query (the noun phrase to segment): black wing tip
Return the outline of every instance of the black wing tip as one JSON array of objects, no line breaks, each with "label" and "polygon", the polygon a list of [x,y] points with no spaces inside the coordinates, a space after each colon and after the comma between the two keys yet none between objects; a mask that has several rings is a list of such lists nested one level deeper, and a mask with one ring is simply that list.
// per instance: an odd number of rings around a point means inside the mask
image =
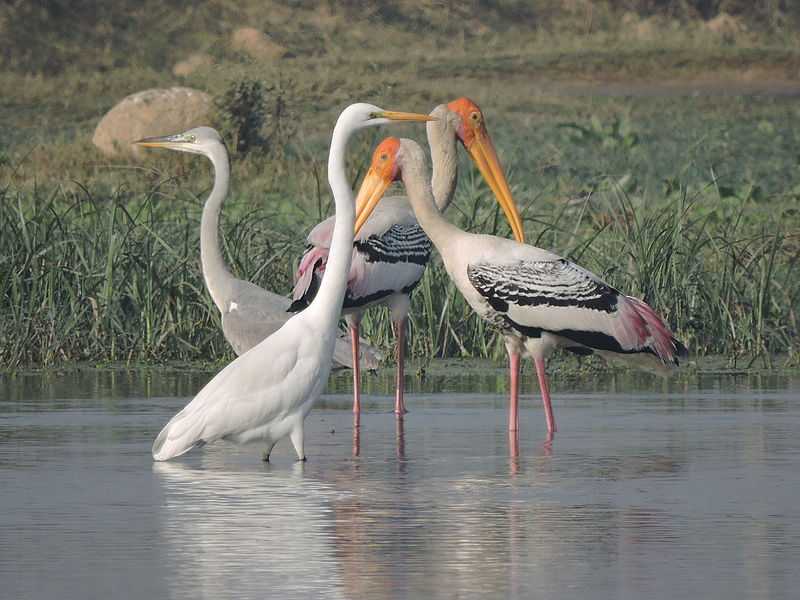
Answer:
[{"label": "black wing tip", "polygon": [[309,299],[305,295],[298,299],[293,301],[287,309],[286,312],[291,313],[295,313],[300,312],[308,307],[310,303]]},{"label": "black wing tip", "polygon": [[314,266],[315,271],[312,275],[312,279],[308,287],[301,297],[292,301],[286,312],[291,313],[295,313],[300,312],[308,307],[314,299],[318,291],[321,281],[321,279],[316,272],[317,267],[321,261],[318,261]]}]

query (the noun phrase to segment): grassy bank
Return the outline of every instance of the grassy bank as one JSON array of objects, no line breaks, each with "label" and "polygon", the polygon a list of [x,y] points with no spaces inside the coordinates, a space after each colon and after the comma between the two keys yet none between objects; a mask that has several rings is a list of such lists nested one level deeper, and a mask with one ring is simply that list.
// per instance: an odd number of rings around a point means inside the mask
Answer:
[{"label": "grassy bank", "polygon": [[[330,125],[340,107],[356,98],[394,108],[427,111],[439,103],[467,94],[482,105],[524,217],[529,241],[573,258],[627,292],[653,303],[697,355],[721,354],[737,366],[781,354],[783,363],[798,364],[800,188],[797,183],[800,112],[792,99],[775,96],[792,89],[800,68],[795,10],[755,9],[729,1],[706,15],[703,2],[684,2],[670,10],[610,2],[478,3],[474,6],[407,2],[390,14],[365,2],[319,8],[308,3],[208,3],[188,11],[178,2],[140,2],[108,15],[89,0],[68,4],[70,19],[58,12],[59,1],[33,15],[22,2],[0,9],[0,125],[0,368],[73,362],[227,361],[231,358],[200,276],[198,229],[202,202],[211,184],[204,159],[152,151],[143,163],[101,157],[89,141],[99,117],[125,95],[151,86],[187,85],[211,92],[219,106],[209,121],[231,134],[231,90],[245,82],[261,82],[267,117],[258,131],[267,142],[233,158],[234,188],[223,215],[225,253],[234,273],[282,294],[288,291],[305,232],[332,209],[324,171]],[[501,357],[501,341],[473,316],[436,261],[414,295],[410,352],[421,362],[434,357]],[[463,158],[458,195],[448,217],[466,229],[507,234],[506,224],[467,160]],[[271,62],[257,61],[231,50],[226,41],[233,27],[258,26],[290,51],[287,58]],[[362,134],[351,146],[351,177],[355,183],[374,144],[387,130]],[[386,313],[377,311],[364,321],[364,332],[375,344],[388,348],[392,341]],[[185,78],[172,75],[172,64],[195,51],[207,53],[213,61]],[[739,26],[716,32],[708,24],[725,4]],[[405,126],[390,133],[423,139],[422,130]],[[279,124],[270,111],[279,101],[285,108]],[[752,84],[767,93],[752,96]],[[707,93],[691,96],[695,85]]]},{"label": "grassy bank", "polygon": [[[767,126],[785,106],[760,108],[754,138],[738,137],[754,151],[762,134],[765,155],[745,168],[709,154],[719,141],[704,134],[692,151],[714,165],[706,170],[701,160],[673,163],[664,138],[648,141],[634,121],[592,119],[556,123],[550,133],[560,132],[559,142],[551,148],[518,138],[501,127],[497,135],[531,242],[557,251],[583,264],[619,287],[654,304],[697,355],[722,353],[738,364],[782,352],[797,362],[798,255],[800,244],[798,197],[788,167],[776,173],[761,163],[778,137],[792,134]],[[198,226],[208,168],[204,161],[164,156],[164,170],[124,172],[121,178],[131,182],[106,189],[99,181],[96,190],[80,184],[6,186],[0,201],[0,295],[4,300],[0,363],[6,366],[69,361],[112,361],[225,360],[231,357],[219,330],[218,316],[203,287],[199,266]],[[295,261],[303,249],[302,235],[330,206],[320,164],[291,156],[283,166],[298,165],[293,178],[265,177],[238,190],[226,207],[223,223],[226,256],[236,274],[278,292],[288,292]],[[411,323],[411,352],[416,358],[464,356],[494,358],[502,356],[501,340],[473,315],[436,261],[415,294]],[[448,216],[465,229],[508,235],[506,224],[468,162],[464,159],[457,202]],[[387,313],[375,310],[363,324],[365,335],[386,349],[392,344]],[[235,172],[259,169],[246,160],[234,166]],[[369,142],[363,140],[357,156],[366,156]],[[764,169],[759,181],[748,178]]]}]

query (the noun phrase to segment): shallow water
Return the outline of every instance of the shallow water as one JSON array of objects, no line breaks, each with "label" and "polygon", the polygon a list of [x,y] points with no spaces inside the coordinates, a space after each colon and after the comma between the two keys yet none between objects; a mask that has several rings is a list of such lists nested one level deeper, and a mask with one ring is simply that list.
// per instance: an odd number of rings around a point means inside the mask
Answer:
[{"label": "shallow water", "polygon": [[800,377],[708,375],[667,385],[653,378],[554,381],[554,406],[560,431],[550,447],[545,443],[544,420],[538,396],[522,401],[520,459],[509,459],[502,372],[452,368],[447,378],[432,375],[423,384],[411,380],[410,411],[400,431],[390,410],[390,378],[371,380],[356,457],[346,378],[342,376],[306,422],[308,463],[295,463],[288,439],[276,448],[271,465],[260,462],[260,448],[214,444],[167,464],[153,464],[148,450],[158,430],[211,375],[161,372],[42,374],[0,378],[0,598],[486,598],[795,598],[800,584]]}]

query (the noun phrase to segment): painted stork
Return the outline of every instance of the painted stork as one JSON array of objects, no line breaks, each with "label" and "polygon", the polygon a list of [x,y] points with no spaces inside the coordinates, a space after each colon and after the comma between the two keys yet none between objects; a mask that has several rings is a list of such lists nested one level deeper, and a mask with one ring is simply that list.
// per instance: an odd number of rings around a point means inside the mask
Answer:
[{"label": "painted stork", "polygon": [[[518,361],[522,352],[534,360],[550,436],[556,431],[544,361],[558,346],[581,356],[594,353],[609,359],[621,359],[638,366],[666,373],[687,353],[683,344],[675,338],[661,318],[643,301],[623,294],[585,269],[549,251],[495,236],[466,233],[447,222],[436,206],[427,177],[424,153],[417,143],[408,139],[387,138],[375,150],[371,165],[357,196],[357,228],[367,220],[392,182],[401,178],[418,221],[441,255],[448,274],[472,308],[485,320],[502,332],[511,358],[512,389],[508,423],[509,431],[518,431]],[[505,212],[518,219],[517,210],[509,196],[497,196]]]}]

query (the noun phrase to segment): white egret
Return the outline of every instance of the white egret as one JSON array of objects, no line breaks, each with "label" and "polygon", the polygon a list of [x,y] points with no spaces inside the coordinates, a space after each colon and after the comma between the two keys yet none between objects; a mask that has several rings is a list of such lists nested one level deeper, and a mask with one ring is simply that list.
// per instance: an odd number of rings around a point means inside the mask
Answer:
[{"label": "white egret", "polygon": [[[328,166],[328,178],[335,200],[336,216],[328,266],[315,299],[306,310],[290,319],[273,334],[232,362],[214,377],[185,408],[173,417],[156,438],[152,450],[154,459],[160,461],[179,456],[196,446],[222,439],[242,443],[259,441],[266,445],[265,460],[278,440],[289,435],[299,459],[305,460],[303,428],[304,420],[325,386],[328,379],[351,258],[355,215],[353,197],[344,168],[347,142],[353,133],[361,128],[399,121],[428,121],[430,116],[386,111],[370,104],[355,104],[346,108],[339,117],[332,135]],[[188,133],[145,140],[146,144],[195,153],[204,142],[194,134]]]},{"label": "white egret", "polygon": [[[386,138],[375,150],[370,168],[358,193],[356,229],[364,223],[392,181],[402,179],[412,207],[420,224],[441,255],[448,274],[472,308],[485,320],[500,330],[512,355],[527,354],[535,363],[549,434],[556,432],[545,368],[545,359],[557,346],[581,355],[596,353],[606,358],[619,359],[664,373],[678,364],[678,358],[686,355],[686,348],[673,335],[660,317],[643,301],[623,294],[581,267],[549,251],[494,236],[467,233],[448,223],[436,207],[427,177],[424,153],[417,143],[408,139]],[[509,410],[509,431],[518,431],[518,406],[513,395]],[[506,214],[516,215],[518,209],[512,203],[502,206]],[[510,201],[504,196],[498,196],[500,204]]]},{"label": "white egret", "polygon": [[[354,399],[353,409],[358,426],[360,410],[359,325],[364,312],[370,307],[383,304],[389,307],[397,338],[395,413],[400,417],[406,412],[404,402],[404,336],[412,291],[421,280],[431,252],[431,243],[420,226],[405,196],[386,197],[364,224],[353,245],[353,256],[343,308],[350,331],[353,357]],[[433,166],[431,185],[436,206],[443,212],[451,202],[457,182],[457,141],[462,144],[478,167],[496,197],[506,199],[501,205],[513,204],[508,184],[488,133],[479,106],[467,98],[460,98],[447,104],[439,105],[429,114],[436,119],[426,125]],[[296,279],[293,310],[300,310],[313,298],[328,257],[333,221],[333,216],[314,227],[307,239],[309,247],[301,260]],[[516,240],[523,241],[522,224],[518,218],[508,214]]]},{"label": "white egret", "polygon": [[[200,237],[202,270],[206,287],[221,315],[223,334],[237,355],[241,355],[280,328],[292,315],[287,310],[291,303],[287,298],[264,289],[251,282],[234,277],[225,263],[219,238],[219,221],[223,203],[229,192],[230,184],[230,161],[224,142],[216,130],[208,127],[199,127],[183,133],[184,139],[194,138],[193,144],[183,143],[181,150],[204,155],[211,161],[214,171],[214,186],[204,205],[201,222]],[[333,358],[336,364],[345,367],[352,367],[352,359],[349,342],[345,339],[337,339]],[[361,358],[372,368],[377,367],[378,359],[374,351],[366,344],[362,346]],[[164,147],[163,138],[149,138],[134,143],[148,147]]]}]

